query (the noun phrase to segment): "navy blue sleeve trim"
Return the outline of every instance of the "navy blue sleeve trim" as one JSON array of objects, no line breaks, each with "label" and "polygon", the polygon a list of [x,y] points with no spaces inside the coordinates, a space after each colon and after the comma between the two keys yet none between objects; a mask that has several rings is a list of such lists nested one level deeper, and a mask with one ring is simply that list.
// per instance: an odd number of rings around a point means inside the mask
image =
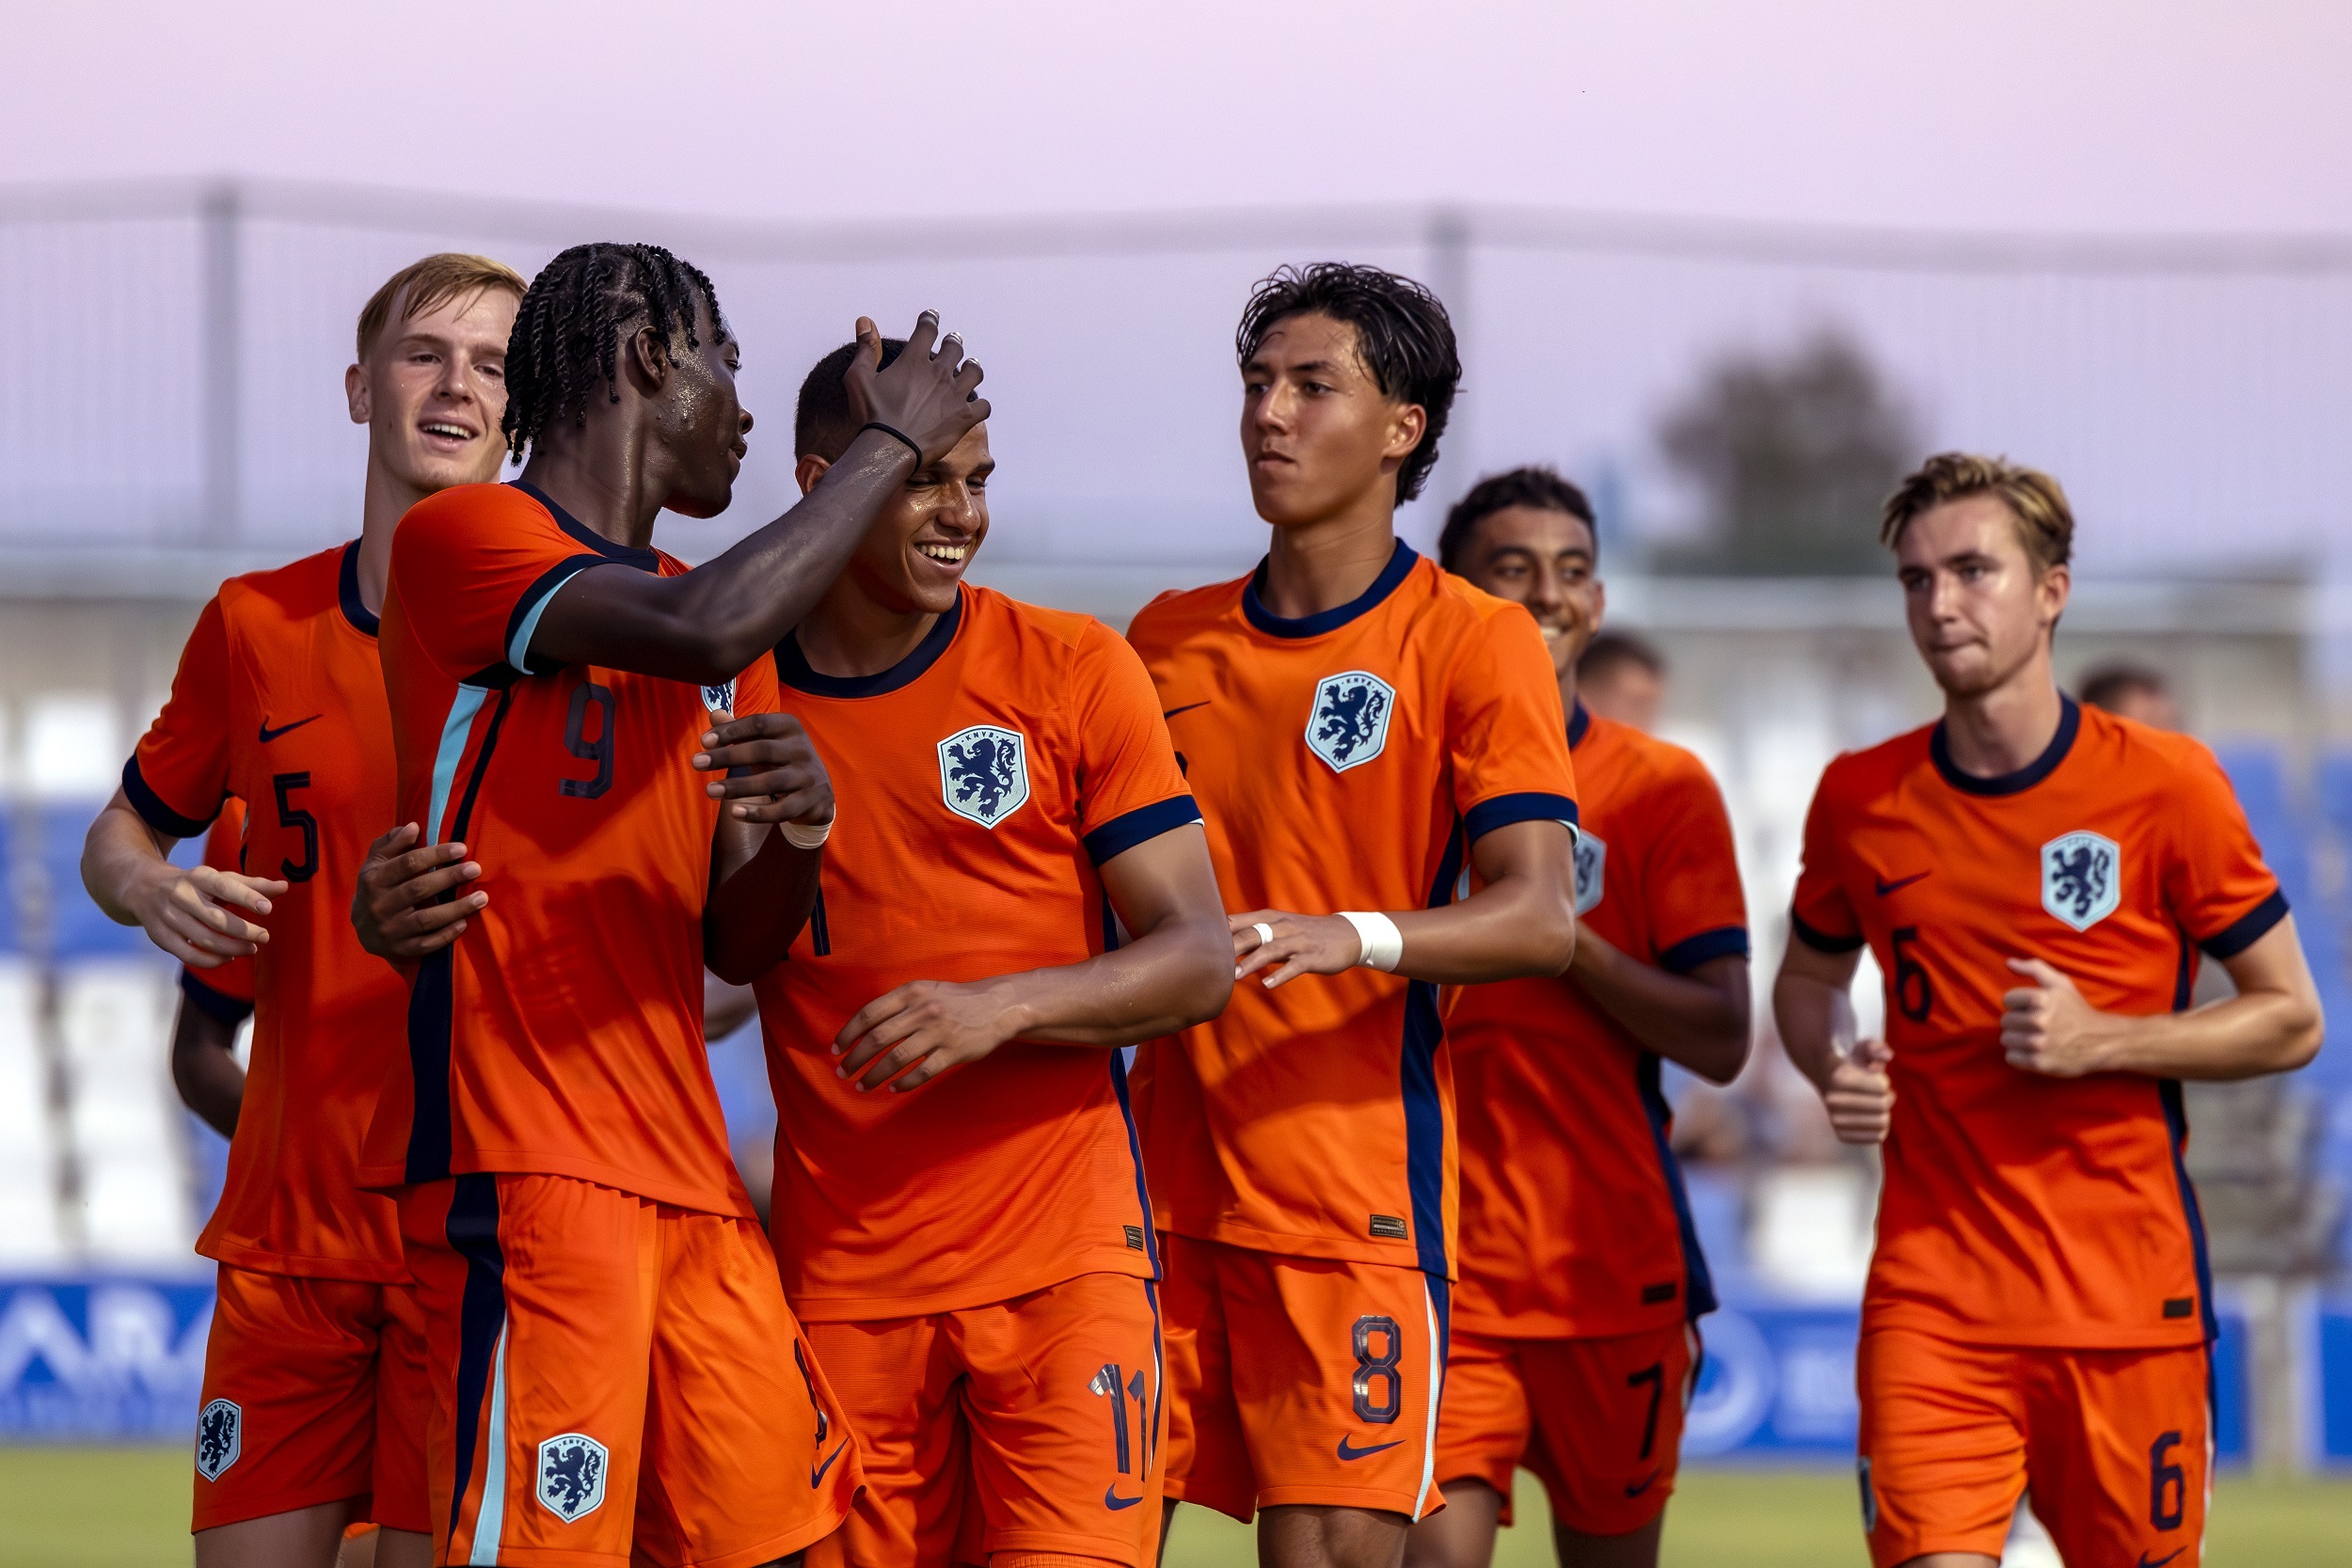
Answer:
[{"label": "navy blue sleeve trim", "polygon": [[1578,802],[1565,796],[1545,792],[1525,792],[1499,796],[1481,801],[1467,813],[1464,819],[1468,840],[1472,842],[1500,828],[1522,821],[1556,820],[1575,827],[1579,819]]},{"label": "navy blue sleeve trim", "polygon": [[1185,795],[1174,797],[1128,812],[1084,834],[1083,841],[1091,859],[1098,866],[1135,847],[1182,826],[1203,819],[1193,797]]},{"label": "navy blue sleeve trim", "polygon": [[1790,916],[1793,934],[1810,947],[1828,954],[1843,954],[1856,951],[1866,943],[1863,935],[1844,936],[1832,935],[1810,926],[1792,911]]},{"label": "navy blue sleeve trim", "polygon": [[158,833],[179,839],[195,838],[206,832],[213,818],[218,816],[219,805],[215,802],[212,816],[201,819],[183,816],[164,801],[145,781],[135,753],[124,765],[121,782],[124,794],[145,822]]},{"label": "navy blue sleeve trim", "polygon": [[232,1028],[239,1025],[254,1012],[254,1005],[250,1002],[230,996],[207,985],[192,971],[183,968],[179,984],[188,1003],[208,1016]]},{"label": "navy blue sleeve trim", "polygon": [[2201,949],[2216,959],[2225,960],[2238,956],[2269,932],[2290,912],[2288,903],[2281,890],[2275,889],[2267,897],[2222,931],[2201,942]]},{"label": "navy blue sleeve trim", "polygon": [[1701,933],[1675,944],[1660,955],[1660,966],[1671,973],[1685,974],[1704,963],[1724,956],[1749,957],[1751,952],[1749,934],[1744,927],[1727,927]]},{"label": "navy blue sleeve trim", "polygon": [[517,598],[508,619],[501,647],[502,656],[509,656],[509,665],[527,674],[547,674],[563,668],[563,661],[542,659],[526,655],[529,668],[512,665],[511,658],[516,636],[529,623],[535,633],[535,613],[554,591],[583,568],[605,563],[608,557],[592,554],[569,557],[542,573]]}]

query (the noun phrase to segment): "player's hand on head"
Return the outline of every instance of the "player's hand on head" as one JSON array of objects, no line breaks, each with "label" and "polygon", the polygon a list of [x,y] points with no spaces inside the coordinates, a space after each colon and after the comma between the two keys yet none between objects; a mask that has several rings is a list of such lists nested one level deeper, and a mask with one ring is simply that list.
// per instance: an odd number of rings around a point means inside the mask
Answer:
[{"label": "player's hand on head", "polygon": [[859,346],[844,375],[851,414],[862,424],[874,420],[891,426],[920,447],[924,464],[943,459],[973,427],[988,419],[991,405],[976,392],[984,375],[978,362],[965,357],[961,334],[940,335],[938,314],[928,309],[920,314],[901,354],[887,367],[882,366],[882,338],[871,318],[859,317],[855,328]]},{"label": "player's hand on head", "polygon": [[1264,910],[1228,916],[1233,944],[1236,981],[1263,973],[1263,985],[1272,990],[1304,974],[1337,974],[1356,966],[1363,955],[1362,938],[1353,924],[1338,915],[1305,915],[1283,911]]},{"label": "player's hand on head", "polygon": [[2068,975],[2040,958],[2011,958],[2008,967],[2029,982],[2005,992],[2000,1043],[2010,1064],[2022,1070],[2056,1077],[2074,1077],[2106,1069],[2105,1048],[2108,1037],[2104,1016],[2090,1006]]},{"label": "player's hand on head", "polygon": [[953,1068],[980,1059],[1018,1034],[1019,1022],[992,982],[965,983],[917,981],[899,986],[865,1006],[841,1028],[834,1045],[839,1077],[855,1078],[858,1091],[869,1091],[887,1083],[894,1093],[914,1089]]},{"label": "player's hand on head", "polygon": [[1833,1069],[1821,1094],[1834,1131],[1840,1141],[1859,1145],[1883,1144],[1888,1132],[1895,1098],[1886,1066],[1893,1053],[1883,1039],[1859,1040],[1851,1053]]},{"label": "player's hand on head", "polygon": [[464,884],[480,877],[482,867],[467,859],[463,843],[420,847],[421,831],[413,822],[395,828],[373,841],[358,878],[351,911],[352,923],[363,950],[393,962],[413,961],[448,945],[468,928],[469,917],[487,906],[488,895],[478,890],[442,900]]},{"label": "player's hand on head", "polygon": [[134,895],[130,903],[143,928],[157,946],[191,968],[209,969],[254,953],[269,939],[267,930],[246,916],[269,914],[272,897],[287,893],[288,882],[251,877],[208,865],[183,868],[165,863],[155,877]]},{"label": "player's hand on head", "polygon": [[700,736],[703,749],[691,759],[695,769],[718,775],[705,784],[707,796],[728,803],[722,807],[731,819],[764,824],[790,822],[813,827],[833,821],[836,808],[827,770],[803,727],[794,716],[781,713],[766,713],[725,719]]}]

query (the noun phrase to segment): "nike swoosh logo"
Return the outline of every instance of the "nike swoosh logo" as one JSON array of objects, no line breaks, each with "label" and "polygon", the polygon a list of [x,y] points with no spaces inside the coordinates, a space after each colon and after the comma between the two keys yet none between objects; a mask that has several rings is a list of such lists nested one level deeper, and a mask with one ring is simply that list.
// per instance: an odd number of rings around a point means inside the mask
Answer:
[{"label": "nike swoosh logo", "polygon": [[260,727],[260,743],[267,744],[288,733],[322,718],[324,714],[315,714],[272,730],[264,719]]},{"label": "nike swoosh logo", "polygon": [[2151,1559],[2144,1550],[2139,1556],[2138,1568],[2163,1568],[2164,1564],[2169,1563],[2185,1552],[2185,1546],[2176,1549],[2161,1558]]},{"label": "nike swoosh logo", "polygon": [[1629,1499],[1638,1497],[1647,1491],[1661,1474],[1662,1466],[1655,1468],[1638,1483],[1631,1483],[1624,1486],[1624,1496]]},{"label": "nike swoosh logo", "polygon": [[848,1446],[848,1440],[846,1436],[842,1443],[813,1470],[811,1481],[812,1489],[818,1485],[827,1472]]},{"label": "nike swoosh logo", "polygon": [[1111,1511],[1120,1511],[1136,1506],[1144,1499],[1140,1497],[1121,1498],[1117,1495],[1115,1483],[1105,1489],[1104,1506]]},{"label": "nike swoosh logo", "polygon": [[1174,709],[1164,711],[1163,716],[1164,720],[1170,719],[1181,714],[1185,713],[1205,705],[1210,705],[1210,699],[1184,705]]},{"label": "nike swoosh logo", "polygon": [[1890,881],[1874,876],[1875,892],[1882,897],[1924,879],[1932,873],[1927,870]]},{"label": "nike swoosh logo", "polygon": [[1338,1458],[1344,1462],[1352,1462],[1400,1446],[1402,1439],[1361,1448],[1352,1447],[1349,1437],[1343,1435],[1336,1449]]}]

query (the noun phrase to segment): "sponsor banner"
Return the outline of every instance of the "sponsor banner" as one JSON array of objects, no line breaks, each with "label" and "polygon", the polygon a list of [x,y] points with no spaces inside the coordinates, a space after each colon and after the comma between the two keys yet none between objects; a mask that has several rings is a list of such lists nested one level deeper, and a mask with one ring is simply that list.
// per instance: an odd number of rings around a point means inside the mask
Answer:
[{"label": "sponsor banner", "polygon": [[196,1432],[206,1339],[213,1313],[214,1291],[209,1279],[89,1276],[71,1279],[0,1279],[0,1442],[187,1441]]}]

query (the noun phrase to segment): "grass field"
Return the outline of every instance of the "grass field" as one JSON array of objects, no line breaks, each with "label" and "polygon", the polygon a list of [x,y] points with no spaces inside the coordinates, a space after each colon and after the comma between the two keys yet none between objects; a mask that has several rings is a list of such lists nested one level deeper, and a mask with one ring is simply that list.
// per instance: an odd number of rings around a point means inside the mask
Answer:
[{"label": "grass field", "polygon": [[[191,1560],[186,1532],[190,1470],[184,1450],[177,1449],[0,1449],[0,1568],[178,1568]],[[1867,1563],[1860,1544],[1851,1481],[1836,1470],[1698,1470],[1685,1475],[1668,1521],[1664,1558],[1670,1568],[1858,1568]],[[2225,1479],[2217,1488],[2208,1537],[2207,1568],[2340,1568],[2352,1561],[2352,1481],[2265,1482]],[[1167,1558],[1168,1568],[1242,1568],[1255,1560],[1249,1529],[1189,1507],[1181,1511]],[[1551,1563],[1541,1496],[1523,1477],[1517,1506],[1522,1524],[1502,1535],[1497,1568],[1535,1568]]]}]

